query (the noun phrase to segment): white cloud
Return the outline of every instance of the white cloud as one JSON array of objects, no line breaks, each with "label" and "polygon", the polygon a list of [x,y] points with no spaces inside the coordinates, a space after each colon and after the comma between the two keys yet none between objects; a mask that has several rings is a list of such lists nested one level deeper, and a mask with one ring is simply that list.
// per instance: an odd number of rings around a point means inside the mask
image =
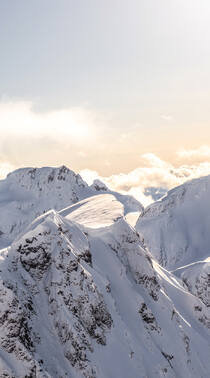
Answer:
[{"label": "white cloud", "polygon": [[87,154],[83,151],[79,151],[77,154],[78,156],[83,158],[87,157]]},{"label": "white cloud", "polygon": [[1,162],[0,163],[0,179],[4,179],[7,175],[10,172],[16,169],[16,167],[8,162],[3,162],[5,161]]},{"label": "white cloud", "polygon": [[33,104],[28,101],[17,101],[15,102],[0,102],[0,117],[1,121],[0,128],[4,135],[11,135],[15,134],[26,137],[29,136],[40,137],[41,136],[45,137],[49,136],[53,136],[57,138],[70,137],[76,140],[82,137],[89,138],[93,130],[93,115],[90,111],[80,108],[75,108],[52,111],[45,113],[37,113],[33,111]]},{"label": "white cloud", "polygon": [[174,119],[173,118],[171,115],[167,114],[162,114],[161,117],[162,119],[168,122],[170,122]]},{"label": "white cloud", "polygon": [[205,159],[210,158],[210,146],[204,145],[196,149],[191,149],[189,150],[183,149],[177,152],[177,154],[180,159],[195,160]]},{"label": "white cloud", "polygon": [[92,145],[98,137],[97,123],[98,115],[97,113],[87,108],[81,108],[77,107],[57,110],[40,113],[35,112],[33,108],[33,103],[28,101],[0,101],[0,159],[10,163],[15,166],[35,166],[68,164],[72,167],[77,165],[77,161],[82,161],[90,149]]},{"label": "white cloud", "polygon": [[97,172],[93,170],[87,169],[83,169],[85,170],[81,170],[79,173],[82,177],[84,181],[85,181],[90,185],[92,184],[94,180],[99,178],[99,176],[98,172]]},{"label": "white cloud", "polygon": [[112,175],[108,177],[102,177],[98,175],[96,171],[87,170],[81,172],[81,174],[86,181],[91,184],[94,179],[98,178],[106,184],[110,189],[133,195],[136,198],[145,206],[152,202],[152,198],[144,195],[145,189],[149,187],[164,188],[168,190],[189,180],[210,174],[210,162],[204,162],[193,165],[180,165],[179,167],[175,167],[171,164],[162,160],[157,156],[151,153],[141,155],[142,161],[144,166],[137,168],[126,174],[124,173]]},{"label": "white cloud", "polygon": [[162,160],[156,155],[152,153],[146,153],[142,155],[141,156],[141,160],[142,158],[147,167],[148,166],[156,168],[161,168],[172,167],[169,163]]},{"label": "white cloud", "polygon": [[[96,150],[102,155],[103,151],[107,151],[100,135],[97,131],[97,120],[98,115],[85,108],[75,108],[52,111],[45,113],[37,113],[33,111],[33,103],[25,101],[18,101],[14,102],[6,101],[0,103],[0,149],[1,153],[0,160],[0,178],[3,178],[7,173],[20,166],[33,165],[40,166],[48,164],[53,165],[65,164],[67,159],[71,163],[76,164],[78,160],[87,161],[87,166],[89,163],[89,151]],[[144,192],[147,187],[160,187],[169,189],[190,179],[210,174],[210,146],[201,146],[200,148],[188,150],[183,149],[177,152],[180,165],[176,167],[152,153],[146,153],[141,156],[140,166],[128,173],[115,174],[108,177],[100,177],[96,171],[86,169],[80,172],[85,179],[90,185],[95,178],[99,178],[109,187],[114,190],[132,194],[144,204],[148,204],[151,198],[145,196]],[[103,167],[111,167],[112,163],[112,156],[111,153],[101,157]],[[133,133],[126,133],[121,135],[121,140],[130,143],[130,137]]]}]

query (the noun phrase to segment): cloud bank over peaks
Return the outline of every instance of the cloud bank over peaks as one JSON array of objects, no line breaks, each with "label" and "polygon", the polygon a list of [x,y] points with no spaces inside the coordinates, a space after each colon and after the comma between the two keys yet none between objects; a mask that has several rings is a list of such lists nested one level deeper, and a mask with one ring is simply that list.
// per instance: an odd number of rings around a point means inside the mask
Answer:
[{"label": "cloud bank over peaks", "polygon": [[[163,194],[173,187],[180,185],[189,180],[210,174],[210,161],[205,161],[192,164],[183,164],[177,167],[166,161],[162,160],[156,155],[152,153],[142,154],[141,157],[142,165],[128,173],[123,173],[112,175],[108,177],[102,177],[95,171],[86,169],[81,171],[80,173],[84,179],[90,184],[92,183],[94,179],[98,178],[106,184],[110,189],[124,193],[131,194],[141,202],[145,207],[149,204],[162,193]],[[205,151],[207,156],[207,152],[210,147],[205,146],[200,148],[197,150],[190,150],[189,155],[193,153],[193,157],[195,156],[197,151],[199,157],[200,152]],[[176,154],[181,158],[180,151]],[[188,153],[186,149],[185,153]]]},{"label": "cloud bank over peaks", "polygon": [[[84,169],[79,172],[85,181],[90,185],[92,184],[95,179],[99,179],[107,185],[112,190],[132,195],[137,199],[145,206],[146,206],[163,195],[169,190],[174,187],[180,185],[189,180],[210,174],[210,161],[208,161],[208,151],[210,151],[210,147],[206,146],[202,146],[196,150],[184,150],[177,152],[178,159],[186,160],[186,156],[190,160],[190,156],[192,156],[194,160],[197,155],[199,160],[202,155],[204,161],[191,164],[181,164],[177,167],[152,153],[147,153],[140,156],[141,165],[137,168],[127,173],[116,174],[109,176],[101,176],[96,170]],[[2,155],[0,158],[0,179],[4,179],[7,174],[20,166],[9,162]],[[82,150],[77,153],[82,155]]]}]

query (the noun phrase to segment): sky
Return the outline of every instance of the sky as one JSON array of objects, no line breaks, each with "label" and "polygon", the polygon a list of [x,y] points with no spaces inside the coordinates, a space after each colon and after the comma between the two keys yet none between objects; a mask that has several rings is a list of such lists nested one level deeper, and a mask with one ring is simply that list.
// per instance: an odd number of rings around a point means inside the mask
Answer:
[{"label": "sky", "polygon": [[[64,164],[77,172],[82,172],[89,179],[98,175],[117,188],[136,191],[139,186],[132,186],[126,181],[135,176],[138,183],[145,181],[150,169],[155,169],[158,164],[174,172],[176,179],[168,181],[162,177],[153,184],[169,188],[188,178],[209,173],[210,152],[210,0],[100,0],[0,0],[0,176],[4,177],[9,170],[25,166],[58,166]],[[189,173],[183,175],[183,168]],[[122,185],[122,177],[127,178]]]}]

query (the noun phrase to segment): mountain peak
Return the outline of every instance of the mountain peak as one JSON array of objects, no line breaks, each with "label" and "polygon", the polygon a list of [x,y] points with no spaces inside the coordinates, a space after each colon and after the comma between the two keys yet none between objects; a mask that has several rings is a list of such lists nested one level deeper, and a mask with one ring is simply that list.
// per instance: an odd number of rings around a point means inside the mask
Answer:
[{"label": "mountain peak", "polygon": [[24,184],[24,181],[31,180],[35,180],[42,181],[45,183],[49,183],[55,180],[60,180],[66,181],[64,180],[72,178],[71,179],[75,178],[75,180],[79,181],[84,184],[83,185],[87,186],[87,185],[82,179],[80,175],[71,170],[67,167],[63,165],[59,167],[44,167],[38,168],[36,167],[20,168],[8,174],[7,177],[10,180],[16,180],[20,181],[21,179],[21,183]]},{"label": "mountain peak", "polygon": [[141,204],[131,196],[126,196],[118,193],[112,192],[100,182],[100,190],[98,190],[99,182],[97,188],[93,186],[89,186],[82,178],[79,174],[77,174],[64,165],[57,167],[50,167],[34,168],[36,167],[21,168],[10,173],[5,180],[0,180],[0,209],[1,213],[0,226],[0,247],[4,247],[11,243],[18,234],[23,231],[26,226],[36,217],[49,210],[54,209],[58,211],[63,209],[84,199],[96,195],[100,195],[103,191],[114,195],[123,205],[124,213],[141,209],[142,210]]},{"label": "mountain peak", "polygon": [[180,267],[209,257],[209,249],[210,241],[209,224],[208,220],[210,210],[209,206],[210,190],[210,176],[206,176],[198,179],[194,179],[170,190],[164,198],[148,206],[141,214],[137,222],[136,227],[153,255],[158,260],[161,265],[174,270]]}]

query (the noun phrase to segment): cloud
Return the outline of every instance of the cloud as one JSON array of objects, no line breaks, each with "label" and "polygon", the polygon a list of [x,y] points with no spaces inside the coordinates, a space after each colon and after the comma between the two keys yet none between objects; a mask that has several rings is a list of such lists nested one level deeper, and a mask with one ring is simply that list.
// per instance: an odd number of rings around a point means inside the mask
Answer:
[{"label": "cloud", "polygon": [[1,123],[0,128],[4,135],[8,136],[17,135],[23,137],[31,136],[32,137],[54,137],[60,139],[64,137],[72,137],[75,141],[82,136],[86,138],[90,138],[93,131],[93,120],[94,118],[92,113],[86,109],[78,108],[64,109],[52,111],[44,113],[37,113],[33,111],[33,103],[28,101],[18,101],[14,102],[9,101],[5,102],[0,102],[0,115]]},{"label": "cloud", "polygon": [[161,117],[164,121],[170,122],[174,119],[173,118],[171,115],[167,114],[162,114]]},{"label": "cloud", "polygon": [[3,161],[1,162],[0,163],[0,179],[4,179],[7,175],[10,172],[16,169],[16,167],[8,162]]},{"label": "cloud", "polygon": [[[133,130],[120,135],[116,129],[116,139],[105,126],[103,116],[96,113],[87,108],[75,108],[56,110],[43,113],[36,113],[33,109],[33,103],[26,101],[0,101],[0,178],[4,177],[7,173],[18,167],[27,166],[59,165],[66,164],[72,169],[82,169],[85,164],[94,170],[84,169],[80,173],[90,185],[94,179],[99,178],[109,187],[114,190],[133,195],[145,205],[152,201],[151,197],[145,195],[145,190],[149,187],[170,189],[190,179],[210,174],[210,146],[202,146],[196,149],[182,149],[177,152],[179,165],[178,167],[150,152],[141,154],[139,167],[127,173],[114,174],[110,176],[102,177],[94,169],[104,169],[108,172],[112,171],[114,166],[114,157],[119,156],[117,163],[124,164],[126,158],[130,156],[130,152],[125,153],[126,146],[132,146],[133,141],[138,139]],[[121,143],[118,144],[120,138]]]},{"label": "cloud", "polygon": [[77,162],[81,162],[91,149],[91,144],[95,143],[98,136],[97,123],[98,114],[88,108],[74,107],[75,108],[62,109],[39,113],[34,111],[34,103],[27,101],[0,101],[0,159],[15,166],[32,166],[55,165],[68,164],[72,167],[77,166]]},{"label": "cloud", "polygon": [[189,150],[183,149],[177,152],[178,157],[181,159],[185,159],[193,161],[205,160],[210,158],[210,146],[204,145],[196,149],[191,149]]},{"label": "cloud", "polygon": [[87,154],[83,151],[78,151],[77,154],[78,156],[83,158],[87,157]]},{"label": "cloud", "polygon": [[98,172],[93,170],[88,169],[84,169],[79,172],[83,179],[85,181],[90,185],[92,184],[94,180],[99,178],[99,176]]},{"label": "cloud", "polygon": [[141,156],[141,160],[143,160],[147,166],[149,165],[151,167],[157,168],[161,168],[172,167],[169,163],[162,160],[156,155],[152,153],[146,153],[142,155]]},{"label": "cloud", "polygon": [[181,165],[175,168],[172,164],[160,159],[159,157],[151,153],[148,153],[141,156],[142,166],[135,169],[128,173],[123,173],[112,175],[108,177],[102,177],[98,175],[96,171],[86,170],[80,172],[83,178],[91,184],[94,179],[98,178],[106,184],[110,189],[124,193],[131,194],[141,202],[145,206],[146,206],[153,201],[152,197],[145,195],[146,189],[151,187],[158,188],[163,188],[168,190],[189,180],[210,174],[210,162],[204,162],[193,165]]}]

